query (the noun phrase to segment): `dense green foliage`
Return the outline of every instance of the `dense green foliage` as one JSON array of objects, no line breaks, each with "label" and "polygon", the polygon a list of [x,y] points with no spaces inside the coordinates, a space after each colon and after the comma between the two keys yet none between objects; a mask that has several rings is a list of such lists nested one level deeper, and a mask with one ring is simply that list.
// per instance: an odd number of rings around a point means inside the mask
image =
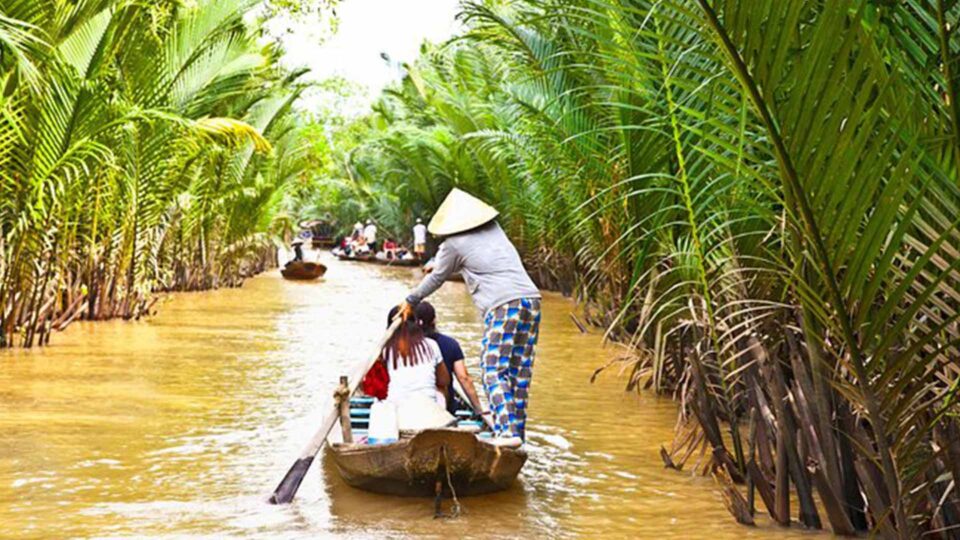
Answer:
[{"label": "dense green foliage", "polygon": [[438,48],[427,47],[401,84],[385,92],[371,116],[350,127],[363,135],[336,139],[323,196],[346,223],[367,212],[397,231],[434,210],[452,185],[475,193],[500,208],[504,224],[542,285],[574,291],[593,321],[632,346],[630,385],[674,392],[683,401],[681,431],[664,460],[679,468],[701,444],[710,446],[719,478],[747,479],[750,504],[731,483],[726,491],[732,512],[749,522],[755,489],[776,521],[790,522],[791,489],[804,525],[821,527],[821,514],[837,534],[870,529],[885,537],[914,538],[923,532],[953,538],[960,523],[960,425],[958,421],[960,260],[958,166],[960,162],[959,43],[952,30],[960,23],[960,5],[943,0],[869,1],[522,0],[498,7],[493,3],[465,4],[466,35]]},{"label": "dense green foliage", "polygon": [[3,84],[0,121],[0,345],[33,344],[78,315],[95,318],[139,316],[146,309],[153,289],[197,289],[232,283],[270,260],[266,235],[275,227],[284,227],[281,211],[284,185],[303,168],[305,155],[289,110],[303,88],[296,82],[301,73],[286,73],[276,67],[277,50],[258,44],[258,31],[244,21],[256,1],[142,2],[115,0],[48,1],[14,0],[0,2],[0,78]]}]

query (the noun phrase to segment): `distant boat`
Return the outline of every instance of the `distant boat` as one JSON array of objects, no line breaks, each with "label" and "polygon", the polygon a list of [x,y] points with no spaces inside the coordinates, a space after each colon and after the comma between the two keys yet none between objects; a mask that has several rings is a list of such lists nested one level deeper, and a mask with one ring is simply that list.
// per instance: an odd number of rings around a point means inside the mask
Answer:
[{"label": "distant boat", "polygon": [[300,228],[309,233],[309,238],[314,249],[330,248],[337,244],[335,235],[336,229],[336,223],[329,219],[312,219],[299,222]]},{"label": "distant boat", "polygon": [[373,254],[355,255],[349,255],[345,253],[339,252],[337,254],[338,259],[344,261],[367,262],[371,262],[375,258]]},{"label": "distant boat", "polygon": [[327,269],[325,265],[318,263],[299,261],[292,261],[287,263],[281,271],[282,276],[287,279],[294,280],[311,280],[316,279],[324,275]]},{"label": "distant boat", "polygon": [[376,257],[372,254],[356,255],[349,255],[338,251],[336,254],[339,260],[345,261],[364,262],[386,266],[409,267],[417,267],[422,263],[416,259],[385,259]]},{"label": "distant boat", "polygon": [[372,261],[376,263],[387,266],[410,267],[419,267],[421,263],[418,259],[382,259],[376,258]]}]

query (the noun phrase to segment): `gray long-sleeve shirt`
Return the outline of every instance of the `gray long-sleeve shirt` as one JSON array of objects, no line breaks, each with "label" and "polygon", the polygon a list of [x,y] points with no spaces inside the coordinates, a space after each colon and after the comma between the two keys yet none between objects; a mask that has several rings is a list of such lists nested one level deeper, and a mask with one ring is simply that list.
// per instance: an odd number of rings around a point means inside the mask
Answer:
[{"label": "gray long-sleeve shirt", "polygon": [[441,244],[435,260],[435,268],[407,297],[408,303],[415,304],[436,291],[452,273],[460,271],[474,302],[484,315],[490,310],[510,301],[522,298],[541,298],[540,292],[525,270],[516,249],[496,221],[476,229],[449,237]]}]

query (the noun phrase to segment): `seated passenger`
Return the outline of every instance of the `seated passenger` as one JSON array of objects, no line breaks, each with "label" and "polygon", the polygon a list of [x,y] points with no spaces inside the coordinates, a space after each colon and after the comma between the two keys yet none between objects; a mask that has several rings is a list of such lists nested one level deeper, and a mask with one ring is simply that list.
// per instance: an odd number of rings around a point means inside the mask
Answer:
[{"label": "seated passenger", "polygon": [[388,238],[384,243],[384,255],[387,260],[393,260],[397,258],[397,244],[392,238]]},{"label": "seated passenger", "polygon": [[[475,411],[485,416],[490,414],[489,410],[484,411],[472,380],[466,368],[463,353],[458,340],[437,331],[436,326],[436,315],[434,307],[428,302],[423,301],[414,309],[419,324],[427,338],[436,341],[440,349],[444,363],[451,374],[455,375],[470,403],[465,405],[472,406]],[[455,414],[458,407],[457,396],[451,381],[447,395],[447,409],[450,414]]]},{"label": "seated passenger", "polygon": [[[437,342],[426,337],[417,322],[412,319],[404,322],[387,343],[378,361],[383,362],[389,377],[386,402],[396,407],[398,428],[402,430],[419,430],[446,426],[455,419],[446,411],[443,398],[450,384],[450,377]],[[395,307],[389,312],[388,324],[396,314],[399,308]]]},{"label": "seated passenger", "polygon": [[354,244],[353,253],[356,255],[365,255],[370,253],[370,248],[363,237],[360,237]]}]

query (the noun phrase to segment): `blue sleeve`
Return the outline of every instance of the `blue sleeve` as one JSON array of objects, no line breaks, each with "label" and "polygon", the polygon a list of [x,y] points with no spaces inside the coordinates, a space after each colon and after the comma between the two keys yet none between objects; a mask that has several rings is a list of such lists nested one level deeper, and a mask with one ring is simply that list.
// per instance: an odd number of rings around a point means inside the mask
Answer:
[{"label": "blue sleeve", "polygon": [[451,356],[454,362],[464,360],[465,358],[459,343],[456,339],[450,338],[450,348]]}]

